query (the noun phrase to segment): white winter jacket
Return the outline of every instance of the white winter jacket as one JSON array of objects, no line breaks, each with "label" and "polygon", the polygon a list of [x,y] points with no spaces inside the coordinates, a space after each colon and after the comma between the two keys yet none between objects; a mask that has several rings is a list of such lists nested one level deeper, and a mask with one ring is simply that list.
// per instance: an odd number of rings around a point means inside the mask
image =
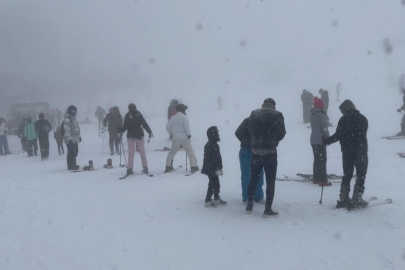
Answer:
[{"label": "white winter jacket", "polygon": [[191,133],[189,125],[189,120],[187,116],[181,112],[177,112],[177,114],[173,116],[167,124],[166,128],[167,132],[171,135],[173,140],[180,140],[187,139],[189,135],[191,137]]}]

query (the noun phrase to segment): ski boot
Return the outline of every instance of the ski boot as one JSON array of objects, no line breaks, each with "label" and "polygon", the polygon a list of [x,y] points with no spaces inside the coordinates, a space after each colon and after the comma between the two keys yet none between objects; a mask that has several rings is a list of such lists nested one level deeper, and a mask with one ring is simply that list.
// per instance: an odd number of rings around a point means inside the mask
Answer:
[{"label": "ski boot", "polygon": [[171,166],[167,166],[164,172],[165,173],[167,173],[172,171],[175,169]]},{"label": "ski boot", "polygon": [[354,210],[352,209],[362,208],[366,207],[369,203],[363,200],[362,197],[362,196],[364,192],[364,188],[363,188],[356,186],[354,188],[352,199],[349,203],[347,207],[348,210]]},{"label": "ski boot", "polygon": [[143,167],[142,173],[147,174],[149,174],[148,167]]},{"label": "ski boot", "polygon": [[337,204],[335,208],[338,209],[343,208],[347,208],[347,207],[349,203],[349,197],[350,187],[344,186],[342,186],[340,192],[340,196],[339,194],[340,199],[341,200],[337,201]]},{"label": "ski boot", "polygon": [[218,205],[215,201],[209,200],[210,201],[205,201],[205,207],[214,207],[214,208],[218,207]]},{"label": "ski boot", "polygon": [[268,210],[269,209],[265,209],[265,210],[262,217],[265,218],[272,218],[280,216],[278,214],[278,212],[276,212],[270,209]]},{"label": "ski boot", "polygon": [[127,175],[132,175],[134,173],[132,168],[128,168],[127,171]]},{"label": "ski boot", "polygon": [[191,172],[194,172],[199,171],[199,167],[197,166],[195,167],[191,167]]},{"label": "ski boot", "polygon": [[75,171],[80,169],[80,166],[79,165],[75,165],[70,168],[67,169],[69,170],[74,170]]},{"label": "ski boot", "polygon": [[227,202],[223,200],[219,197],[218,199],[214,199],[214,202],[218,205],[226,205],[227,203]]},{"label": "ski boot", "polygon": [[107,162],[108,163],[104,165],[104,168],[111,169],[113,168],[112,161],[112,159],[108,159]]},{"label": "ski boot", "polygon": [[400,132],[395,135],[397,136],[405,136],[405,124],[401,124],[401,131]]},{"label": "ski boot", "polygon": [[247,205],[245,210],[246,214],[251,214],[253,210],[253,201],[247,201]]},{"label": "ski boot", "polygon": [[93,166],[93,161],[91,160],[90,159],[89,164],[88,166],[84,166],[83,169],[84,170],[90,171],[94,169]]}]

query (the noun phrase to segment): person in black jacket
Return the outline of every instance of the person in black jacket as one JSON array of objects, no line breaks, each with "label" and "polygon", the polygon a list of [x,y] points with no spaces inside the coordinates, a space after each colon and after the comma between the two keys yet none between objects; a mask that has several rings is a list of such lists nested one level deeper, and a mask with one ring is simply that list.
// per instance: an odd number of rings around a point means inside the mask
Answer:
[{"label": "person in black jacket", "polygon": [[[251,138],[248,127],[249,127],[249,118],[245,118],[236,131],[235,134],[238,139],[241,143],[240,147],[239,156],[241,175],[242,197],[243,202],[247,204],[248,192],[248,188],[251,178],[251,161],[252,157],[251,144]],[[264,178],[264,174],[262,169],[259,180],[254,197],[254,201],[261,204],[265,204],[263,188]]]},{"label": "person in black jacket", "polygon": [[[207,131],[207,136],[209,141],[206,144],[204,150],[204,156],[203,165],[201,173],[208,176],[209,180],[208,188],[205,201],[205,207],[216,207],[220,204],[226,204],[226,201],[222,200],[219,195],[220,189],[219,175],[223,175],[222,168],[223,170],[222,160],[218,143],[220,140],[219,132],[216,126],[211,126]],[[214,195],[214,202],[212,199],[212,195]]]},{"label": "person in black jacket", "polygon": [[249,121],[249,132],[251,136],[252,159],[251,166],[251,181],[248,190],[248,199],[246,209],[246,213],[249,214],[253,211],[253,199],[257,186],[261,172],[264,168],[266,179],[267,188],[266,189],[266,203],[263,218],[278,216],[278,213],[272,210],[272,205],[274,197],[277,166],[277,147],[279,143],[285,136],[286,132],[284,122],[284,118],[281,112],[275,110],[276,103],[272,98],[268,98],[264,102],[261,108],[252,112]]},{"label": "person in black jacket", "polygon": [[119,128],[121,128],[123,124],[122,116],[121,115],[118,107],[112,107],[110,111],[106,116],[104,120],[104,126],[105,128],[108,124],[109,139],[110,151],[111,155],[114,155],[114,144],[117,155],[119,152],[119,147],[120,139],[118,133]]},{"label": "person in black jacket", "polygon": [[120,137],[122,137],[122,133],[127,131],[128,150],[128,154],[127,175],[133,174],[133,168],[135,149],[135,143],[140,153],[143,168],[142,172],[148,174],[148,166],[146,154],[144,145],[145,145],[144,133],[143,129],[145,129],[149,135],[149,139],[153,138],[153,134],[149,126],[141,113],[136,108],[135,104],[131,103],[128,107],[129,111],[125,116],[123,127],[119,129]]},{"label": "person in black jacket", "polygon": [[303,123],[306,124],[310,122],[310,115],[311,115],[310,111],[312,107],[313,103],[313,97],[312,93],[311,93],[305,89],[304,88],[302,95],[301,94],[301,98],[303,105]]},{"label": "person in black jacket", "polygon": [[319,92],[320,95],[324,105],[323,111],[324,111],[326,115],[328,115],[329,99],[329,94],[327,90],[320,89]]},{"label": "person in black jacket", "polygon": [[[328,145],[340,141],[342,154],[344,176],[342,180],[340,194],[340,199],[337,204],[336,208],[351,208],[364,207],[367,203],[361,199],[365,189],[364,185],[368,166],[368,145],[367,138],[368,122],[367,118],[358,111],[352,101],[346,99],[340,106],[339,108],[343,115],[339,121],[335,134],[328,138],[323,139],[323,144]],[[349,199],[350,187],[350,183],[354,172],[354,168],[356,168],[356,181],[353,192],[352,200]]]},{"label": "person in black jacket", "polygon": [[[401,123],[401,131],[395,136],[405,136],[405,114],[402,118]],[[403,91],[403,106],[397,110],[397,111],[401,113],[403,109],[404,111],[405,109],[405,89],[401,90]]]},{"label": "person in black jacket", "polygon": [[52,127],[48,120],[44,119],[44,115],[45,114],[41,113],[39,114],[39,118],[40,119],[35,122],[35,130],[38,135],[39,145],[40,150],[41,154],[41,159],[44,160],[49,158],[49,145],[50,147],[49,138],[49,133],[52,129]]}]

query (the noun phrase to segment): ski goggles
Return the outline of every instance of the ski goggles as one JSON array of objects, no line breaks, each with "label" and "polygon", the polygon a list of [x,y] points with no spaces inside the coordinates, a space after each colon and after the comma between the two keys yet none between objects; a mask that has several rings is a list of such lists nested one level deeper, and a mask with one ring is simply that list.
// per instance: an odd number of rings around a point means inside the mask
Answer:
[{"label": "ski goggles", "polygon": [[78,110],[70,110],[70,112],[72,115],[76,115],[77,111]]}]

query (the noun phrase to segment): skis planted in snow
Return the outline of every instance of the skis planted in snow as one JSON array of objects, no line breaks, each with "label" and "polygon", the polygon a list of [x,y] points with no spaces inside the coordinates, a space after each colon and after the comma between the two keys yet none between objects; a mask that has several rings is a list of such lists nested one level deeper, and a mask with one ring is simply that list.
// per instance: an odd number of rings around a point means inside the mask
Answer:
[{"label": "skis planted in snow", "polygon": [[358,208],[351,209],[346,211],[346,213],[348,213],[364,209],[372,207],[376,207],[377,206],[387,204],[391,204],[393,200],[388,198],[382,201],[377,200],[377,198],[375,197],[373,197],[372,200],[368,200],[367,202],[369,203],[367,206]]}]

